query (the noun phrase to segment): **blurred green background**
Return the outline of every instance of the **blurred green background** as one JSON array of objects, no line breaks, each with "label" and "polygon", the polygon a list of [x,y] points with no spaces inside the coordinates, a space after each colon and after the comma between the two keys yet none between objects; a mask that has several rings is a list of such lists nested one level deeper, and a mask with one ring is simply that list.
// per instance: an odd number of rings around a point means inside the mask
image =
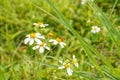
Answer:
[{"label": "blurred green background", "polygon": [[[70,32],[62,25],[57,21],[58,17],[57,16],[50,7],[46,1],[47,0],[0,0],[0,80],[112,80],[107,77],[107,76],[103,78],[93,67],[91,67],[92,64],[88,59],[85,53],[81,47],[80,47],[78,42]],[[81,5],[81,0],[50,0],[56,7],[66,18],[73,27],[78,33],[78,34],[82,36],[85,41],[92,45],[101,53],[105,56],[116,69],[116,70],[120,71],[120,61],[117,55],[116,54],[116,50],[115,46],[107,33],[107,31],[99,20],[95,15],[96,14],[92,12],[94,11],[89,7],[87,3],[83,5]],[[25,38],[26,34],[28,34],[33,31],[36,32],[42,32],[45,36],[50,32],[54,33],[55,37],[59,36],[63,37],[67,45],[64,49],[59,48],[55,48],[54,51],[47,54],[46,53],[41,55],[38,51],[33,51],[30,46],[26,45],[24,45],[23,41]],[[114,27],[120,31],[120,0],[94,0],[94,1],[98,6],[108,17],[114,26]],[[57,58],[64,59],[68,58],[70,59],[72,54],[78,55],[77,56],[80,65],[80,69],[74,69],[77,71],[81,71],[81,73],[75,73],[72,77],[68,77],[65,71],[61,71],[57,69],[59,59]],[[35,22],[41,22],[48,23],[50,26],[45,29],[42,30],[33,26],[34,21]],[[97,34],[92,34],[91,31],[91,26],[94,26],[92,25],[96,25],[101,28],[101,32]],[[99,57],[100,56],[95,56],[96,60],[97,60],[99,65],[101,66],[103,65]]]}]

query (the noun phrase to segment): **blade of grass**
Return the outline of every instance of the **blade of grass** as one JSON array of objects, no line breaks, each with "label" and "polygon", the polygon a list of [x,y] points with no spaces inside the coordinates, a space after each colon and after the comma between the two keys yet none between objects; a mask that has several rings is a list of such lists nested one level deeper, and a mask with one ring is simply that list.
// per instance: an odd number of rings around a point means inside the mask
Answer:
[{"label": "blade of grass", "polygon": [[115,7],[118,2],[118,0],[116,0],[114,4],[110,13],[109,17],[111,17],[111,16],[114,11]]},{"label": "blade of grass", "polygon": [[69,23],[68,21],[67,23],[67,20],[65,18],[55,7],[49,0],[46,0],[53,10],[58,16],[60,19],[61,24],[63,24],[66,28],[72,32],[74,36],[78,39],[81,45],[88,56],[90,60],[98,70],[98,71],[102,73],[102,71],[98,64],[97,63],[97,62],[94,57],[92,53],[96,53],[95,54],[100,56],[102,61],[111,68],[113,68],[110,63],[106,60],[104,56],[99,53],[96,49],[84,41],[81,36],[77,33]]},{"label": "blade of grass", "polygon": [[33,4],[33,6],[37,7],[39,9],[48,15],[49,15],[57,21],[59,22],[59,19],[44,9],[38,6]]}]

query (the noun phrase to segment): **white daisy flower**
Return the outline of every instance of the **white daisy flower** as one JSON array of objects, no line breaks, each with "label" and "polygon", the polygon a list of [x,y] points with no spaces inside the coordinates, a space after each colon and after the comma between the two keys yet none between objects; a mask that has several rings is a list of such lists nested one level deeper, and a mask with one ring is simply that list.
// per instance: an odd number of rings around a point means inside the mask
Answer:
[{"label": "white daisy flower", "polygon": [[62,47],[60,48],[64,48],[65,44],[66,45],[64,42],[63,43],[61,38],[58,38],[54,39],[50,39],[49,42],[53,42],[54,45],[56,45],[58,44]]},{"label": "white daisy flower", "polygon": [[32,45],[36,40],[36,42],[40,42],[39,38],[40,40],[40,38],[43,39],[44,39],[44,37],[43,35],[42,37],[40,33],[32,33],[25,36],[28,37],[24,40],[24,44],[27,44],[29,41],[29,45]]},{"label": "white daisy flower", "polygon": [[65,68],[66,69],[69,76],[71,76],[73,71],[72,70],[70,67],[70,64],[68,60],[66,60],[63,64],[62,62],[63,65],[57,68],[60,69],[64,69]]},{"label": "white daisy flower", "polygon": [[45,49],[50,50],[50,49],[47,45],[46,43],[40,41],[40,42],[37,43],[37,45],[33,47],[33,50],[35,50],[39,48],[39,52],[41,53],[45,53],[44,52]]},{"label": "white daisy flower", "polygon": [[92,33],[96,33],[100,32],[100,28],[97,26],[92,26],[92,30],[91,31]]},{"label": "white daisy flower", "polygon": [[[83,5],[88,1],[86,0],[82,0],[81,3]],[[90,0],[93,1],[95,0]]]},{"label": "white daisy flower", "polygon": [[43,22],[39,22],[37,23],[33,23],[34,26],[38,26],[43,27],[49,26],[49,24],[44,24]]},{"label": "white daisy flower", "polygon": [[77,59],[74,54],[73,57],[73,63],[78,69],[79,65]]}]

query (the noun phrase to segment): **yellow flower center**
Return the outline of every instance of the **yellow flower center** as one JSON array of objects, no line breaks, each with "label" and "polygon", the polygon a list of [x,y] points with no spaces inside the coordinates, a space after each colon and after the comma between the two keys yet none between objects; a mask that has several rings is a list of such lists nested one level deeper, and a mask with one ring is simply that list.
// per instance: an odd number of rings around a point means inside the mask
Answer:
[{"label": "yellow flower center", "polygon": [[55,35],[53,33],[49,33],[48,36],[51,37]]},{"label": "yellow flower center", "polygon": [[38,22],[38,25],[42,25],[44,23],[42,22]]},{"label": "yellow flower center", "polygon": [[55,39],[59,42],[62,42],[62,39],[60,38]]},{"label": "yellow flower center", "polygon": [[63,66],[66,68],[70,68],[70,63],[68,63]]},{"label": "yellow flower center", "polygon": [[94,27],[93,30],[96,30],[97,28],[98,27]]},{"label": "yellow flower center", "polygon": [[40,45],[40,46],[44,46],[44,42],[43,41]]},{"label": "yellow flower center", "polygon": [[77,59],[74,59],[73,62],[75,65],[77,63]]},{"label": "yellow flower center", "polygon": [[36,37],[35,33],[31,33],[30,36],[31,38],[35,38]]}]

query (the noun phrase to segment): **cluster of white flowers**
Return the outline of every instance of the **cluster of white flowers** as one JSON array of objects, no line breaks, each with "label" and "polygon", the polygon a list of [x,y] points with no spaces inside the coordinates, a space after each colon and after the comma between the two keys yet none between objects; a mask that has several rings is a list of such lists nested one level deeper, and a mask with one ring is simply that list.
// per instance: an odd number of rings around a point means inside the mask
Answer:
[{"label": "cluster of white flowers", "polygon": [[[32,50],[33,49],[34,50],[38,49],[40,53],[44,53],[45,50],[49,50],[47,51],[51,50],[47,43],[52,43],[54,45],[58,45],[62,48],[63,48],[67,45],[62,41],[64,40],[60,37],[54,38],[48,40],[44,37],[46,36],[44,36],[39,33],[32,33],[34,32],[31,33],[27,35],[26,36],[25,41],[24,39],[24,44],[34,45],[33,46]],[[62,65],[57,68],[60,69],[66,69],[69,76],[71,76],[73,72],[73,70],[71,68],[71,63],[75,65],[74,66],[78,68],[79,66],[77,59],[74,54],[73,56],[72,63],[71,61],[67,59],[67,60],[64,61],[66,62],[60,61],[60,62]],[[98,33],[100,30],[101,29],[97,26],[92,26],[91,34],[92,33]],[[50,24],[44,24],[40,22],[38,23],[33,23],[34,26],[38,26],[43,28],[49,25]],[[50,33],[48,35],[49,37],[53,37],[54,34]],[[87,0],[83,0],[85,1]]]},{"label": "cluster of white flowers", "polygon": [[[65,60],[65,62],[61,61],[59,61],[62,65],[63,66],[59,66],[58,69],[64,69],[65,68],[66,69],[69,76],[71,76],[73,72],[72,68],[71,70],[71,65],[69,60],[67,60],[69,59]],[[78,68],[79,66],[77,59],[74,54],[73,56],[73,60],[72,61],[74,65]]]},{"label": "cluster of white flowers", "polygon": [[37,23],[33,23],[34,26],[45,27],[50,25],[48,24],[44,24],[43,22],[39,22]]},{"label": "cluster of white flowers", "polygon": [[[33,50],[35,50],[39,48],[39,52],[42,53],[44,53],[45,49],[50,50],[50,48],[46,45],[48,44],[42,41],[43,40],[46,38],[39,33],[31,33],[27,35],[26,34],[26,39],[24,40],[24,44],[34,45],[32,44],[36,43],[36,44],[33,48]],[[62,43],[62,39],[60,38],[56,38],[58,39],[51,39],[47,42],[51,42],[55,45],[59,44],[61,48],[64,48],[65,44],[66,45],[63,41]],[[33,23],[33,25],[41,27],[45,27],[49,25],[48,24],[44,24],[41,22],[37,23]],[[47,34],[50,36],[53,36],[53,34],[51,33]]]},{"label": "cluster of white flowers", "polygon": [[91,32],[95,34],[96,33],[100,32],[100,28],[97,26],[92,26],[92,28]]}]

